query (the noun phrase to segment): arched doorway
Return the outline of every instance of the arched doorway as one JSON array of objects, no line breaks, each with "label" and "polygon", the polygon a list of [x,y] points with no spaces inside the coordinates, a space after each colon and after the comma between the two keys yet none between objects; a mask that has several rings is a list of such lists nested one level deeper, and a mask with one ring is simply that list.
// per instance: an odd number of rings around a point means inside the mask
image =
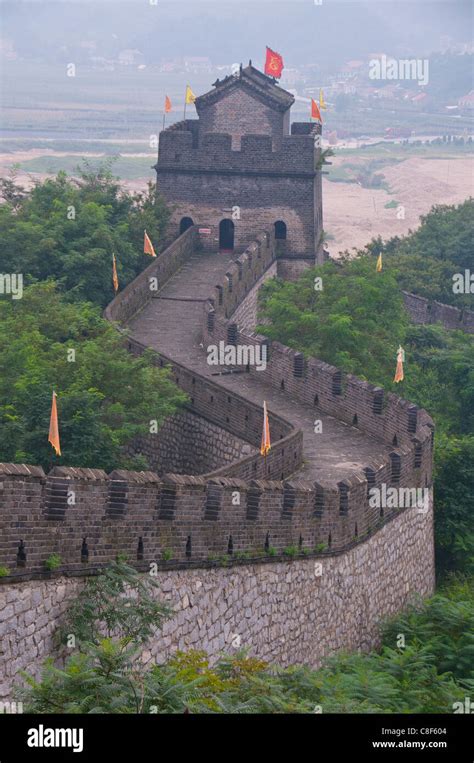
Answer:
[{"label": "arched doorway", "polygon": [[279,220],[274,223],[275,247],[277,257],[284,257],[286,253],[287,239],[287,227],[284,221]]},{"label": "arched doorway", "polygon": [[194,225],[192,218],[188,217],[183,217],[180,222],[179,231],[180,235],[186,231],[186,230]]},{"label": "arched doorway", "polygon": [[233,251],[234,247],[234,222],[230,219],[223,219],[219,225],[219,251]]},{"label": "arched doorway", "polygon": [[286,240],[287,236],[287,227],[284,221],[279,220],[274,223],[275,239],[280,240]]}]

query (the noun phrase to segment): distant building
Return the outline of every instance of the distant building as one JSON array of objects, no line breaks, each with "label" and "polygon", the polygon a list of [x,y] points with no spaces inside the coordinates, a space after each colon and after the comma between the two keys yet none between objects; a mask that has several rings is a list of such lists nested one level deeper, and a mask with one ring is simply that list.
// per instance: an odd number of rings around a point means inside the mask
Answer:
[{"label": "distant building", "polygon": [[283,71],[282,76],[280,81],[282,85],[289,86],[293,86],[297,84],[297,83],[301,81],[301,75],[298,69],[292,68],[294,69],[286,69],[286,67]]},{"label": "distant building", "polygon": [[184,57],[184,67],[185,71],[195,73],[205,72],[208,73],[212,70],[212,65],[211,61],[209,57]]},{"label": "distant building", "polygon": [[178,59],[172,59],[174,60],[165,61],[161,63],[160,68],[160,72],[167,73],[177,72],[182,71],[182,62]]},{"label": "distant building", "polygon": [[156,165],[158,189],[173,208],[171,227],[178,235],[194,224],[210,230],[210,238],[221,252],[244,251],[261,231],[272,229],[287,257],[303,258],[310,262],[322,257],[322,201],[321,152],[318,137],[321,133],[321,125],[310,121],[290,123],[290,110],[296,98],[250,64],[245,68],[241,66],[237,74],[216,81],[212,90],[197,97],[194,105],[199,119],[188,118],[160,132],[158,161]]},{"label": "distant building", "polygon": [[458,104],[459,108],[465,111],[472,111],[474,108],[474,90],[471,90],[468,94],[458,99]]},{"label": "distant building", "polygon": [[97,47],[97,42],[88,40],[84,40],[80,42],[79,47],[90,51],[95,51]]},{"label": "distant building", "polygon": [[400,97],[400,88],[398,84],[387,84],[382,87],[378,88],[377,93],[377,97],[384,99],[396,99]]},{"label": "distant building", "polygon": [[425,108],[432,100],[425,91],[421,93],[419,93],[410,99],[410,102],[414,105],[419,108]]},{"label": "distant building", "polygon": [[102,56],[91,56],[90,61],[93,66],[99,69],[106,71],[114,71],[115,67],[113,61],[106,58]]},{"label": "distant building", "polygon": [[119,53],[118,60],[119,64],[124,65],[137,65],[143,63],[143,54],[139,50],[135,49],[124,49]]},{"label": "distant building", "polygon": [[13,43],[11,40],[4,38],[0,38],[0,58],[8,60],[15,60],[19,57],[14,49]]}]

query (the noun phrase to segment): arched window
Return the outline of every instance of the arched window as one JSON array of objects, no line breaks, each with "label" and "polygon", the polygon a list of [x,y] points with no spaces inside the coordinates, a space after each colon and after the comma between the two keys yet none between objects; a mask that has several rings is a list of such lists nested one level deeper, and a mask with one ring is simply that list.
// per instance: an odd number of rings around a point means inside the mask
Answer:
[{"label": "arched window", "polygon": [[225,250],[232,251],[234,248],[234,222],[230,219],[223,219],[219,225],[219,250]]},{"label": "arched window", "polygon": [[280,240],[286,240],[287,234],[287,226],[283,221],[279,220],[274,223],[275,239]]},{"label": "arched window", "polygon": [[192,218],[188,217],[183,217],[180,222],[179,231],[180,235],[183,233],[188,229],[194,225]]}]

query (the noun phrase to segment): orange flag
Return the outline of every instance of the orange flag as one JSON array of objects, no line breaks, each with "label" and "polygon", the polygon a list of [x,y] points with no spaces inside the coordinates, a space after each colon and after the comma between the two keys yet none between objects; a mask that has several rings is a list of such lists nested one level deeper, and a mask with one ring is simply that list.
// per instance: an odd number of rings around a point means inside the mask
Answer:
[{"label": "orange flag", "polygon": [[117,293],[119,289],[119,285],[117,273],[116,262],[115,253],[111,256],[113,257],[112,278],[115,293]]},{"label": "orange flag", "polygon": [[50,422],[48,441],[54,449],[57,455],[61,455],[58,422],[58,418],[56,400],[56,394],[53,390],[52,398],[52,402]]},{"label": "orange flag", "polygon": [[156,252],[155,254],[154,248],[150,239],[145,229],[144,234],[144,253],[151,255],[151,256],[156,257]]},{"label": "orange flag", "polygon": [[264,73],[269,76],[276,78],[280,78],[284,67],[283,60],[282,56],[278,53],[274,51],[267,46],[266,49],[266,58],[264,70]]},{"label": "orange flag", "polygon": [[397,351],[397,362],[395,375],[393,382],[398,383],[404,380],[404,370],[403,365],[405,358],[405,352],[400,345]]},{"label": "orange flag", "polygon": [[322,124],[322,119],[320,111],[317,102],[313,99],[311,99],[311,118],[312,118],[319,120]]},{"label": "orange flag", "polygon": [[262,456],[266,456],[271,449],[269,422],[267,408],[265,400],[263,404],[264,412],[264,416],[262,436],[261,443],[260,452]]},{"label": "orange flag", "polygon": [[167,113],[171,112],[172,106],[172,104],[170,99],[166,94],[165,99],[165,104],[164,109],[165,113]]}]

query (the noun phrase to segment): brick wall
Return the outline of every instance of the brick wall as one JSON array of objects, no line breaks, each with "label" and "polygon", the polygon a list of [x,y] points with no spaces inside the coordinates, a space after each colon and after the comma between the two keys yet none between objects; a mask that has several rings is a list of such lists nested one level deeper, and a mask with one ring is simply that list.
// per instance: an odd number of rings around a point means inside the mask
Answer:
[{"label": "brick wall", "polygon": [[403,292],[404,304],[413,322],[417,324],[433,324],[440,323],[447,329],[455,329],[462,330],[468,333],[474,333],[474,312],[466,309],[460,309],[435,301],[431,301],[418,295],[406,292]]},{"label": "brick wall", "polygon": [[232,150],[238,150],[241,145],[241,137],[251,134],[271,135],[274,149],[281,144],[286,124],[285,114],[270,107],[242,89],[235,89],[224,98],[200,110],[199,117],[200,133],[226,133],[232,136]]},{"label": "brick wall", "polygon": [[[0,503],[1,531],[0,560],[18,580],[25,575],[42,574],[45,560],[53,553],[61,554],[65,571],[84,572],[85,566],[104,564],[120,550],[137,560],[139,538],[143,539],[143,560],[163,560],[165,550],[177,564],[202,563],[211,554],[227,554],[231,537],[233,552],[261,553],[267,543],[280,553],[290,545],[310,553],[322,546],[336,552],[360,542],[382,527],[399,509],[381,511],[369,506],[368,487],[385,484],[408,488],[432,486],[432,422],[426,413],[412,404],[313,358],[304,359],[295,351],[275,342],[269,343],[270,355],[266,370],[257,372],[278,388],[283,380],[288,394],[386,442],[387,455],[339,484],[323,480],[316,484],[290,478],[303,462],[302,432],[277,415],[270,414],[273,447],[265,462],[258,453],[261,433],[261,408],[252,402],[164,356],[156,356],[156,364],[170,366],[176,383],[189,395],[189,410],[214,426],[225,429],[230,436],[253,446],[253,452],[201,476],[115,471],[109,476],[98,470],[56,468],[47,476],[36,467],[5,465],[0,468]],[[230,267],[224,281],[215,288],[203,310],[203,338],[210,343],[227,338],[227,329],[238,314],[250,316],[255,307],[256,284],[275,269],[276,245],[272,234],[262,234]],[[152,296],[148,286],[148,272],[159,272],[169,277],[193,246],[199,246],[195,229],[191,229],[109,305],[105,315],[118,322],[127,319]],[[239,331],[235,339],[245,344],[266,342],[265,337]],[[147,348],[132,338],[124,337],[130,351],[139,354]],[[18,563],[17,550],[23,539],[27,556],[26,567]],[[81,561],[81,545],[86,536],[89,552],[88,561]]]},{"label": "brick wall", "polygon": [[[316,256],[322,223],[321,172],[315,168],[321,151],[315,145],[315,138],[321,127],[310,123],[293,123],[291,135],[283,135],[280,141],[275,141],[275,135],[280,133],[280,126],[268,134],[242,134],[239,150],[235,150],[236,134],[205,131],[217,123],[218,117],[210,113],[201,125],[201,118],[193,128],[188,120],[161,133],[157,169],[157,187],[174,209],[171,222],[173,232],[177,235],[182,217],[190,217],[196,225],[213,228],[208,244],[217,249],[219,223],[226,218],[232,219],[235,225],[235,249],[241,251],[263,230],[270,230],[276,221],[283,221],[287,227],[286,256]],[[225,102],[219,102],[214,109],[226,109]],[[239,219],[232,212],[234,207],[239,207]],[[229,120],[226,110],[221,121]]]},{"label": "brick wall", "polygon": [[[411,509],[393,517],[363,543],[347,549],[342,553],[327,551],[315,558],[284,559],[264,557],[247,560],[232,559],[225,567],[209,561],[196,568],[189,562],[187,568],[173,568],[171,564],[158,570],[157,579],[160,585],[157,596],[171,606],[173,614],[144,646],[141,660],[150,666],[168,660],[176,650],[198,649],[207,651],[213,664],[222,652],[232,653],[237,648],[245,648],[251,655],[281,666],[304,664],[316,667],[327,657],[340,650],[351,651],[372,649],[378,645],[380,621],[397,613],[411,601],[431,595],[434,591],[433,516],[431,503],[429,512],[421,514]],[[52,578],[0,583],[0,700],[12,699],[12,688],[20,683],[22,669],[39,678],[42,661],[53,651],[53,634],[66,608],[82,587],[83,579],[57,573]]]},{"label": "brick wall", "polygon": [[255,452],[256,449],[244,440],[200,416],[195,415],[190,411],[182,411],[165,420],[157,433],[135,438],[124,450],[129,456],[144,455],[151,469],[160,474],[171,472],[179,474],[205,474],[238,461],[243,457]]},{"label": "brick wall", "polygon": [[196,228],[190,228],[175,240],[157,257],[153,258],[149,266],[121,291],[117,295],[104,311],[104,315],[108,320],[124,322],[137,313],[156,292],[154,278],[157,282],[159,290],[174,273],[175,273],[194,251],[198,240]]}]

